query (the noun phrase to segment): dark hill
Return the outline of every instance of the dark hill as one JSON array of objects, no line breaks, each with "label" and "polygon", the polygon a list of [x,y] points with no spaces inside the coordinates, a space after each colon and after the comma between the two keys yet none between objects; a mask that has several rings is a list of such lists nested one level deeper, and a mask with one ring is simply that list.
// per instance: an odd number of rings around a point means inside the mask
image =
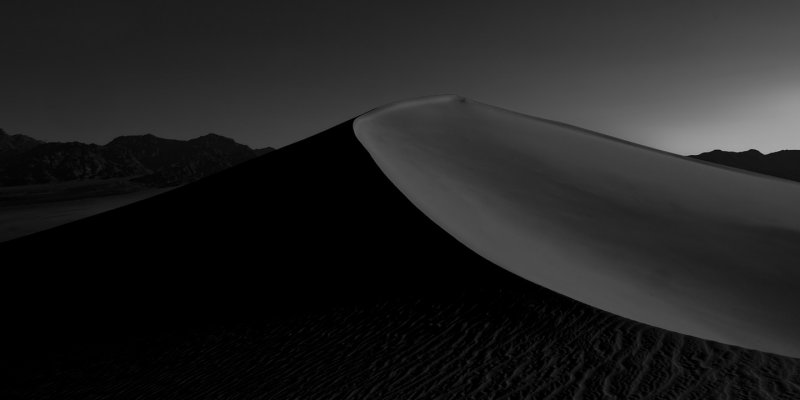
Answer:
[{"label": "dark hill", "polygon": [[13,383],[0,386],[6,398],[230,398],[310,398],[451,399],[474,398],[645,398],[708,398],[724,395],[741,398],[800,397],[799,361],[700,340],[649,327],[588,307],[513,276],[472,252],[422,214],[386,178],[354,136],[351,120],[310,138],[158,196],[110,212],[1,244],[4,260],[17,260],[4,267],[2,372]]},{"label": "dark hill", "polygon": [[270,148],[254,150],[231,139],[213,133],[187,141],[160,138],[151,134],[118,137],[103,146],[76,142],[58,143],[46,143],[21,135],[10,135],[0,132],[0,186],[9,186],[61,182],[77,180],[123,178],[135,178],[134,182],[157,187],[174,186],[190,182],[274,150]]},{"label": "dark hill", "polygon": [[0,129],[0,159],[25,152],[43,143],[42,142],[27,136],[19,134],[11,135],[7,134],[4,130]]},{"label": "dark hill", "polygon": [[76,142],[44,143],[34,147],[27,151],[8,158],[0,166],[0,183],[4,186],[11,186],[38,183],[51,183],[75,180],[102,179],[143,175],[151,172],[146,167],[128,153],[119,149],[109,148],[92,144],[87,144]]},{"label": "dark hill", "polygon": [[754,172],[796,181],[800,181],[800,150],[784,150],[768,154],[764,154],[756,150],[752,149],[744,152],[733,152],[718,150],[689,156],[696,159]]},{"label": "dark hill", "polygon": [[150,134],[145,135],[123,136],[118,137],[109,142],[105,147],[117,149],[121,151],[125,151],[138,160],[149,169],[154,170],[168,166],[183,157],[188,147],[186,142],[178,140],[161,138]]}]

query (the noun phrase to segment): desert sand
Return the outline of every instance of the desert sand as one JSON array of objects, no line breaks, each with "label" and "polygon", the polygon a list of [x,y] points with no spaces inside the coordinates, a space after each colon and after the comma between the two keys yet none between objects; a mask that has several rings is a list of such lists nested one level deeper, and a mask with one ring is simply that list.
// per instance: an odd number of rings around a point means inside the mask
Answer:
[{"label": "desert sand", "polygon": [[355,133],[388,177],[431,219],[480,255],[524,278],[589,305],[654,326],[702,338],[795,357],[800,356],[800,320],[797,313],[800,290],[800,184],[705,164],[581,129],[500,109],[456,96],[437,96],[389,105],[357,118],[354,124]]},{"label": "desert sand", "polygon": [[[0,243],[4,263],[0,341],[0,397],[34,399],[136,398],[141,399],[503,399],[507,398],[550,399],[787,399],[800,398],[800,359],[700,339],[626,319],[556,293],[488,261],[429,218],[384,173],[355,134],[352,119],[309,138],[201,180],[139,202],[32,235]],[[430,111],[434,120],[454,117],[437,108],[452,101],[444,98],[440,103],[410,103]],[[363,141],[364,119],[355,124]],[[419,142],[408,140],[404,145],[413,149]],[[603,281],[588,286],[600,290]]]}]

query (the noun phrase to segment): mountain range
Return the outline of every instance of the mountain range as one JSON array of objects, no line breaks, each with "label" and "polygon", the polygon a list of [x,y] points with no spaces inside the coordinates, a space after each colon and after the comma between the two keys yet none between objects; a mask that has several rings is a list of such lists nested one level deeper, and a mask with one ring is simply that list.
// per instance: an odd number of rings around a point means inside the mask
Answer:
[{"label": "mountain range", "polygon": [[[13,186],[95,179],[128,178],[133,183],[148,187],[170,187],[190,182],[274,150],[270,147],[254,149],[223,136],[212,133],[189,140],[166,139],[150,134],[117,137],[105,145],[90,144],[78,142],[46,142],[21,134],[9,134],[0,128],[0,186]],[[767,154],[752,149],[741,152],[716,150],[688,156],[691,158],[800,182],[800,150],[784,150]]]},{"label": "mountain range", "polygon": [[129,178],[132,182],[151,187],[162,187],[175,186],[190,182],[274,150],[273,148],[253,149],[226,137],[211,133],[191,140],[164,139],[150,134],[117,137],[107,144],[101,145],[76,142],[45,142],[20,134],[11,135],[0,129],[0,186],[12,186],[96,179]]},{"label": "mountain range", "polygon": [[713,163],[773,176],[795,181],[800,181],[800,150],[783,150],[767,154],[764,154],[757,150],[752,149],[741,152],[737,152],[717,150],[712,151],[690,156],[692,158]]}]

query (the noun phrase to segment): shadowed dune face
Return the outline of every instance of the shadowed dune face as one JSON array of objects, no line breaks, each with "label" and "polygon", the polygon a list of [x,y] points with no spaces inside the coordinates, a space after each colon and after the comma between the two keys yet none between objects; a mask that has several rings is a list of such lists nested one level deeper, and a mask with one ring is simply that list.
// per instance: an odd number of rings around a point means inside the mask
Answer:
[{"label": "shadowed dune face", "polygon": [[515,113],[452,96],[442,96],[394,104],[363,115],[354,122],[355,134],[389,178],[430,218],[477,253],[520,276],[588,304],[648,324],[712,340],[800,358],[800,323],[796,309],[800,294],[800,184],[715,167],[576,128]]}]

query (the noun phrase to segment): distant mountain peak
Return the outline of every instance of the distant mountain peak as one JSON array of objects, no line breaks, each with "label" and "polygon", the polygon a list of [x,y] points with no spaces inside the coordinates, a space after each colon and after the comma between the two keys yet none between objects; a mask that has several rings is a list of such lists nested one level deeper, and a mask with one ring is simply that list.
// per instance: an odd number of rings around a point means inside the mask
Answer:
[{"label": "distant mountain peak", "polygon": [[690,155],[690,157],[696,157],[701,155],[710,154],[718,155],[725,154],[738,154],[759,155],[765,155],[761,152],[759,150],[753,149],[737,152],[738,151],[730,151],[718,149],[714,149],[714,150],[698,154],[699,155]]},{"label": "distant mountain peak", "polygon": [[800,181],[800,151],[796,150],[783,150],[767,154],[765,154],[755,149],[738,152],[730,151],[725,151],[717,149],[712,151],[690,156],[689,157],[726,166],[773,176],[796,181]]},{"label": "distant mountain peak", "polygon": [[229,138],[212,132],[213,133],[208,133],[205,135],[200,136],[196,139],[203,138],[222,138],[228,140],[234,140]]},{"label": "distant mountain peak", "polygon": [[0,128],[0,160],[20,154],[30,150],[35,147],[43,143],[45,143],[25,135],[17,134],[12,135]]},{"label": "distant mountain peak", "polygon": [[164,141],[177,141],[174,139],[168,139],[157,136],[150,133],[138,135],[127,135],[119,136],[110,141],[107,145],[112,145],[134,143],[154,143]]},{"label": "distant mountain peak", "polygon": [[192,139],[189,141],[202,142],[214,142],[238,144],[234,139],[214,133],[208,133],[208,134]]}]

